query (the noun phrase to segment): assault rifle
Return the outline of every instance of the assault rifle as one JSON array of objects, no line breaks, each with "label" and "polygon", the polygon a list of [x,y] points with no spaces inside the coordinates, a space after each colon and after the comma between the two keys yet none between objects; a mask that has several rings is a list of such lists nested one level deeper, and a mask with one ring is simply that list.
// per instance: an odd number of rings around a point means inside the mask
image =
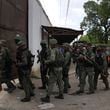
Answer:
[{"label": "assault rifle", "polygon": [[41,51],[37,50],[37,59],[38,57],[37,63],[41,62],[40,61],[40,52]]},{"label": "assault rifle", "polygon": [[99,71],[100,71],[99,63],[98,65],[97,62],[96,62],[90,58],[86,55],[80,52],[81,55],[85,57],[86,57],[86,61],[90,62],[93,66],[95,68]]},{"label": "assault rifle", "polygon": [[[98,69],[100,72],[100,68],[98,64],[97,65],[97,61],[96,63],[95,61],[91,59],[86,55],[81,52],[78,54],[80,54],[85,57],[87,57],[85,58],[89,61],[87,62],[91,62],[92,65],[93,63],[94,68]],[[70,45],[70,49],[72,49],[73,51],[73,49]]]},{"label": "assault rifle", "polygon": [[[103,70],[102,72],[98,63],[91,59],[87,56],[85,54],[85,56],[89,62],[90,60],[92,64],[93,63],[94,68],[98,70],[103,77],[108,77],[109,73],[108,75],[108,72]],[[83,53],[82,54],[83,56]]]}]

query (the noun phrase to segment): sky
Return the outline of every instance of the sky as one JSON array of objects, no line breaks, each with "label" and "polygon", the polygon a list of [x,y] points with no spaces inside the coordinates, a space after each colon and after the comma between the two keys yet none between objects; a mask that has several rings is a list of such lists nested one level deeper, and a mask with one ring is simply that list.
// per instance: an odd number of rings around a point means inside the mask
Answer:
[{"label": "sky", "polygon": [[[57,26],[70,28],[78,30],[80,30],[80,24],[82,21],[85,15],[83,6],[85,2],[89,1],[88,0],[40,0],[41,3],[49,18],[53,26]],[[69,7],[67,12],[67,10],[68,1],[69,1]]]}]

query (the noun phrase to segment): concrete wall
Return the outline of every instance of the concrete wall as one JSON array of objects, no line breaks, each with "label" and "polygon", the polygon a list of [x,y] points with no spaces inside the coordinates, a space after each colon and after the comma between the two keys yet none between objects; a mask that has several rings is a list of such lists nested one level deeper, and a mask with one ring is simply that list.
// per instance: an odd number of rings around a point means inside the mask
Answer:
[{"label": "concrete wall", "polygon": [[[29,32],[28,36],[29,34],[29,40],[28,38],[29,42],[29,48],[34,55],[37,55],[37,50],[40,49],[40,42],[42,37],[41,36],[41,25],[51,26],[51,24],[41,5],[38,0],[29,0],[28,3],[29,1],[28,5],[29,3],[29,11],[28,15],[30,16],[28,16],[29,22],[28,20],[29,24]],[[37,58],[36,56],[35,61],[33,68],[33,71],[36,72],[39,70],[39,64],[37,64]]]}]

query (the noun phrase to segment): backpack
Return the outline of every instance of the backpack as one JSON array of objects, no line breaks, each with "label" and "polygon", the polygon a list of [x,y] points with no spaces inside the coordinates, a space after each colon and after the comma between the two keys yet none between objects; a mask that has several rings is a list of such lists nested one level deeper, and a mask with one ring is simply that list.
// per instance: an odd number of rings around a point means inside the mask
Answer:
[{"label": "backpack", "polygon": [[5,63],[7,66],[11,66],[12,65],[12,61],[9,50],[6,48],[5,49],[6,54],[5,59]]},{"label": "backpack", "polygon": [[56,55],[56,66],[61,66],[61,68],[64,64],[64,56],[62,52],[58,49],[57,48]]}]

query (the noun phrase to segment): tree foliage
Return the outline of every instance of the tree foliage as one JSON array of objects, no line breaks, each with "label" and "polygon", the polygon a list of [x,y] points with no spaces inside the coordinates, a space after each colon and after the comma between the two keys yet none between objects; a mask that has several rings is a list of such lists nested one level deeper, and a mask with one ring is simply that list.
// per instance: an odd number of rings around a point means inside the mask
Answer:
[{"label": "tree foliage", "polygon": [[110,35],[110,0],[100,0],[96,2],[94,1],[89,1],[84,4],[84,8],[86,15],[83,20],[80,26],[81,26],[82,29],[87,31],[87,35],[91,38],[91,36],[92,36],[101,43],[108,43],[108,39]]},{"label": "tree foliage", "polygon": [[85,36],[81,36],[80,41],[85,41],[89,43],[97,44],[98,42],[98,40],[93,37],[95,36],[87,35],[83,35]]}]

